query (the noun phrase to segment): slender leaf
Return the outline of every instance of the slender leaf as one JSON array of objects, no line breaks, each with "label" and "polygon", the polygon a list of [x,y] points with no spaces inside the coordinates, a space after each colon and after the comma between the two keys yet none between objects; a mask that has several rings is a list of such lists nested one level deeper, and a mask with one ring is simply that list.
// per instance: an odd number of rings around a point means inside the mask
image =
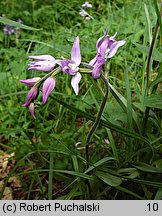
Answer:
[{"label": "slender leaf", "polygon": [[63,173],[75,176],[90,180],[94,180],[96,179],[92,176],[90,176],[86,174],[78,172],[66,170],[53,170],[54,172]]},{"label": "slender leaf", "polygon": [[138,199],[143,200],[146,199],[137,194],[123,187],[119,186],[117,186],[116,189],[117,189],[132,196],[136,197]]},{"label": "slender leaf", "polygon": [[52,196],[53,182],[53,153],[50,153],[50,158],[49,171],[49,175],[48,190],[48,199],[51,200],[52,200]]},{"label": "slender leaf", "polygon": [[162,83],[162,77],[155,79],[152,83],[151,81],[150,87],[152,91],[154,87],[160,83]]},{"label": "slender leaf", "polygon": [[[162,24],[160,11],[158,7],[157,0],[153,0],[154,5],[157,16],[158,23],[160,27],[161,34],[162,36]],[[162,1],[161,3],[161,7],[162,7]],[[162,10],[162,9],[161,9],[161,10]]]},{"label": "slender leaf", "polygon": [[94,172],[95,175],[107,184],[113,187],[119,186],[122,182],[122,179],[119,177],[112,175],[111,174],[100,171],[98,171]]},{"label": "slender leaf", "polygon": [[115,158],[111,157],[107,157],[103,158],[95,163],[94,162],[93,166],[91,166],[84,172],[87,173],[91,171],[95,168],[96,168],[101,165],[107,162],[108,161],[115,160]]},{"label": "slender leaf", "polygon": [[135,167],[140,170],[144,172],[157,173],[162,173],[162,168],[160,168],[154,167],[142,162],[138,162],[138,163],[132,165]]},{"label": "slender leaf", "polygon": [[115,143],[114,139],[110,130],[111,129],[106,128],[106,132],[107,131],[110,142],[110,143],[114,157],[115,158],[118,160],[119,160],[118,153]]},{"label": "slender leaf", "polygon": [[28,30],[30,30],[34,31],[32,30],[37,31],[42,29],[37,29],[26,25],[22,24],[19,23],[3,17],[0,17],[0,22],[4,24],[6,24],[16,27]]},{"label": "slender leaf", "polygon": [[159,188],[155,196],[154,200],[162,200],[162,188]]},{"label": "slender leaf", "polygon": [[146,107],[150,107],[155,108],[162,109],[162,96],[160,95],[150,95],[144,98],[144,104]]},{"label": "slender leaf", "polygon": [[128,177],[131,179],[133,179],[137,177],[137,175],[138,177],[140,173],[139,172],[136,168],[122,168],[124,169],[119,169],[118,172],[120,174],[123,176]]},{"label": "slender leaf", "polygon": [[[108,121],[101,120],[101,121],[100,125],[104,126],[110,129],[120,133],[121,134],[137,139],[149,144],[150,144],[150,141],[144,137],[140,135],[125,128],[120,127],[111,123]],[[72,106],[67,103],[62,101],[63,100],[60,100],[55,97],[51,96],[53,99],[71,111],[78,114],[79,115],[84,117],[88,119],[89,120],[95,121],[95,117],[91,115],[90,114]]]},{"label": "slender leaf", "polygon": [[[128,129],[131,131],[133,131],[133,122],[132,118],[133,119],[132,113],[133,107],[132,109],[132,104],[131,91],[129,81],[128,71],[128,67],[126,59],[125,60],[125,80],[126,86],[127,102],[127,119]],[[128,157],[130,157],[132,155],[133,151],[133,145],[132,140],[129,136],[128,138],[128,142],[127,140],[128,146],[128,152],[129,150]]]}]

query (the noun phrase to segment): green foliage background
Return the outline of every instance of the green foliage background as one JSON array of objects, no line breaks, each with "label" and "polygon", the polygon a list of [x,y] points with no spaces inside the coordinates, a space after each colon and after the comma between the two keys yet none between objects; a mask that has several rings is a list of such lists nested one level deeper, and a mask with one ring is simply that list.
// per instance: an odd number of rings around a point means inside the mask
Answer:
[{"label": "green foliage background", "polygon": [[[0,146],[1,150],[10,153],[15,152],[15,156],[11,159],[17,161],[7,177],[3,179],[5,183],[1,191],[1,197],[10,177],[17,176],[21,183],[20,196],[18,196],[15,188],[12,189],[14,199],[86,199],[86,186],[85,182],[88,178],[92,189],[91,194],[91,199],[162,199],[162,184],[161,180],[162,168],[162,152],[161,89],[162,55],[161,36],[160,29],[156,38],[155,45],[150,65],[151,65],[147,94],[145,84],[147,59],[157,19],[157,13],[155,9],[156,1],[140,0],[91,1],[93,8],[86,11],[94,18],[88,21],[79,15],[83,1],[43,0],[1,0],[0,15],[16,22],[20,17],[26,25],[40,30],[20,29],[20,36],[16,42],[14,34],[7,37],[4,36],[3,31],[4,23],[0,27]],[[62,73],[57,79],[56,87],[44,107],[41,103],[41,94],[36,103],[36,121],[33,120],[28,110],[21,106],[24,102],[29,88],[21,84],[18,80],[44,75],[39,71],[27,71],[28,55],[36,55],[49,54],[57,58],[70,56],[70,51],[75,37],[79,34],[81,45],[82,61],[89,62],[96,53],[95,47],[97,39],[105,32],[107,26],[111,35],[118,31],[117,40],[126,39],[126,45],[119,49],[116,55],[106,64],[106,71],[109,71],[109,78],[107,72],[105,76],[109,81],[111,93],[104,112],[100,126],[96,131],[91,144],[91,167],[86,171],[85,152],[84,145],[87,134],[91,127],[102,100],[102,97],[90,75],[84,75],[81,82],[79,96],[75,96],[70,84],[70,78]],[[147,118],[147,125],[143,125],[146,118],[146,107],[149,107],[149,114]],[[104,90],[102,83],[98,80],[98,85]],[[158,8],[160,8],[159,2],[157,2]]]}]

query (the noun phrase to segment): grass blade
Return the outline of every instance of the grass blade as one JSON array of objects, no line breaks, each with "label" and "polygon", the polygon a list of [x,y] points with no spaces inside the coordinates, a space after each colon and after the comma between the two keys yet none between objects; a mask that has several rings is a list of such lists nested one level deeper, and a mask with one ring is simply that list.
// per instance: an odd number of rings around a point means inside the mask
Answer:
[{"label": "grass blade", "polygon": [[0,17],[0,21],[1,23],[10,25],[16,27],[28,30],[37,31],[41,30],[42,29],[37,29],[26,25],[22,24],[19,23],[3,17]]},{"label": "grass blade", "polygon": [[50,152],[50,156],[49,171],[49,176],[48,191],[48,199],[51,200],[52,200],[52,195],[53,181],[53,153]]}]

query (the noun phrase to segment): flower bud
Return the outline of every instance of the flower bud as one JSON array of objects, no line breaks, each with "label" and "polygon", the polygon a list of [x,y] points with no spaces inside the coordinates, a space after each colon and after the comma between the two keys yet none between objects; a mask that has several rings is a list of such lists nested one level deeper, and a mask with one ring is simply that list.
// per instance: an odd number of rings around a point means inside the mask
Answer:
[{"label": "flower bud", "polygon": [[26,103],[22,105],[22,106],[26,107],[24,106],[29,106],[31,102],[32,102],[37,98],[38,94],[38,88],[36,87],[32,87],[28,93],[26,99]]}]

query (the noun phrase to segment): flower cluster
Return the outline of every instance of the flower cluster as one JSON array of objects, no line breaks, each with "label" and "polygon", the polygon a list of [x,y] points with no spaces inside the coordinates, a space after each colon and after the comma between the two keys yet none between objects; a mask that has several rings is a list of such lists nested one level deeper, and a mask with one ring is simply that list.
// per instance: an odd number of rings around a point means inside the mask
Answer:
[{"label": "flower cluster", "polygon": [[[89,63],[89,64],[81,62],[80,41],[78,35],[75,39],[71,50],[71,59],[55,59],[52,55],[29,56],[29,59],[34,59],[34,61],[31,61],[28,66],[29,66],[28,70],[36,70],[50,72],[42,78],[36,77],[30,79],[24,80],[20,80],[20,82],[30,87],[31,88],[27,95],[25,104],[21,105],[25,107],[29,107],[29,110],[34,119],[35,117],[34,110],[34,102],[38,96],[42,85],[42,103],[45,104],[50,94],[55,87],[56,83],[56,78],[55,78],[58,74],[62,72],[71,76],[71,85],[76,95],[78,95],[79,89],[79,84],[82,77],[81,73],[90,73],[94,79],[98,79],[101,75],[103,67],[108,59],[115,55],[119,47],[125,44],[125,40],[117,41],[115,40],[117,33],[113,36],[108,36],[108,31],[107,29],[103,36],[99,38],[96,44],[96,50],[97,52],[95,56]],[[80,68],[81,63],[86,68]]]},{"label": "flower cluster", "polygon": [[[92,18],[84,9],[80,9],[82,10],[78,13],[87,20],[90,20]],[[82,4],[82,7],[85,8],[92,8],[92,4],[88,3],[90,2],[84,2],[86,3]]]},{"label": "flower cluster", "polygon": [[124,45],[126,42],[125,40],[117,41],[116,40],[117,31],[115,34],[116,35],[110,36],[108,34],[108,29],[107,29],[104,35],[98,39],[98,40],[96,44],[96,49],[97,53],[95,57],[89,62],[89,65],[93,66],[92,75],[94,78],[95,79],[99,78],[101,74],[103,67],[105,64],[107,59],[108,59],[114,56],[116,53],[119,47]]}]

